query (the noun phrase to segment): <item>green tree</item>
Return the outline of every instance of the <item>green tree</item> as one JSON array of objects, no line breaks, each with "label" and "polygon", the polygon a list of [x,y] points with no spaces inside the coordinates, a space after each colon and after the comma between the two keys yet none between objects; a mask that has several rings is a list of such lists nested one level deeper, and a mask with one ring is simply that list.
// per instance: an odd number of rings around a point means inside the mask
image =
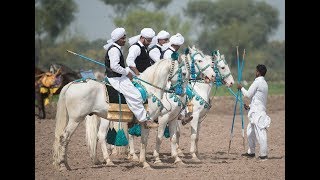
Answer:
[{"label": "green tree", "polygon": [[183,21],[179,14],[175,14],[171,15],[161,9],[163,9],[171,3],[171,0],[136,0],[132,1],[128,0],[112,1],[106,0],[102,0],[106,5],[110,5],[115,8],[115,12],[116,16],[112,19],[116,27],[124,27],[126,30],[128,38],[129,37],[139,34],[142,28],[151,27],[156,33],[163,29],[167,31],[172,35],[177,33],[181,33],[185,38],[185,44],[187,44],[189,40],[190,24],[188,21]]},{"label": "green tree", "polygon": [[[77,6],[73,0],[36,0],[35,3],[35,53],[37,61],[41,59],[43,53],[42,50],[42,42],[47,42],[50,44],[45,44],[46,47],[52,44],[57,38],[66,28],[74,19],[74,14],[77,10]],[[40,62],[36,62],[37,65]]]},{"label": "green tree", "polygon": [[201,32],[198,38],[200,44],[200,48],[206,50],[211,50],[211,48],[219,49],[224,53],[232,53],[231,60],[232,58],[231,65],[236,65],[235,57],[236,53],[234,53],[237,45],[238,47],[253,51],[260,48],[268,43],[268,37],[275,31],[279,24],[279,12],[274,8],[263,1],[245,0],[221,0],[213,1],[204,0],[200,1],[190,1],[187,5],[187,7],[184,12],[190,17],[198,19],[201,28]]},{"label": "green tree", "polygon": [[165,7],[169,4],[170,4],[172,0],[101,0],[102,2],[115,8],[115,11],[114,11],[117,16],[122,16],[126,14],[127,13],[123,13],[126,12],[130,9],[137,8],[144,8],[153,5],[156,9],[160,9]]},{"label": "green tree", "polygon": [[38,38],[42,38],[42,34],[43,35],[51,39],[51,40],[55,40],[58,36],[74,19],[75,18],[74,13],[77,12],[77,6],[73,0],[54,0],[56,1],[48,0],[37,0],[39,1],[35,1],[35,33],[37,37]]}]

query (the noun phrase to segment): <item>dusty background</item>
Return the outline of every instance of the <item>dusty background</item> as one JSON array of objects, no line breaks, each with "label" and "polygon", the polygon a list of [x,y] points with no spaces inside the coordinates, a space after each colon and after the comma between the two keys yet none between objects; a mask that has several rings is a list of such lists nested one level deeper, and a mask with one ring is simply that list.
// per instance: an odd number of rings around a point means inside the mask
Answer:
[{"label": "dusty background", "polygon": [[[191,161],[191,157],[189,153],[190,143],[190,124],[183,127],[180,142],[183,151],[185,155],[182,159],[186,165],[184,166],[178,166],[173,164],[174,160],[170,156],[170,148],[169,139],[164,139],[161,145],[160,157],[165,165],[154,165],[152,153],[155,146],[155,142],[156,130],[151,130],[148,143],[147,152],[147,160],[155,170],[145,170],[135,162],[130,162],[123,156],[110,156],[117,167],[97,166],[93,166],[90,160],[85,140],[85,128],[84,123],[80,124],[73,135],[70,143],[68,147],[68,160],[72,171],[60,172],[55,170],[52,164],[52,148],[54,137],[55,122],[54,118],[56,105],[52,104],[47,107],[48,119],[40,120],[35,117],[35,179],[124,179],[182,179],[186,180],[197,179],[272,179],[276,180],[285,179],[285,95],[268,96],[268,102],[267,113],[272,119],[270,128],[268,130],[268,138],[269,160],[261,162],[256,159],[248,159],[240,156],[245,152],[242,145],[241,124],[241,116],[238,114],[235,119],[234,132],[229,156],[227,153],[233,114],[233,110],[235,101],[233,97],[216,97],[212,107],[206,118],[201,125],[199,148],[201,163],[195,163]],[[102,155],[100,146],[98,146],[98,157],[102,161]],[[138,149],[140,138],[138,137],[135,142],[135,148]],[[245,110],[245,131],[248,122]],[[259,153],[259,146],[255,150]]]}]

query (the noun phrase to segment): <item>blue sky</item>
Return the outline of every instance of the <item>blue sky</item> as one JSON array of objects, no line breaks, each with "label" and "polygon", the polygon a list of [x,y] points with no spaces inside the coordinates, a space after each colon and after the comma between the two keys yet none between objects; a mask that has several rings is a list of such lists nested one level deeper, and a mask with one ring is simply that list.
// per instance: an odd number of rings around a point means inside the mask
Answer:
[{"label": "blue sky", "polygon": [[[98,0],[74,0],[78,5],[78,13],[76,13],[76,20],[72,23],[71,28],[72,32],[77,32],[88,38],[90,40],[95,40],[100,38],[108,40],[111,32],[115,28],[112,22],[112,16],[113,12],[111,7],[105,5],[102,1]],[[280,20],[281,24],[280,24],[278,29],[275,33],[271,38],[273,40],[285,40],[285,0],[260,0],[264,1],[278,9],[280,14]],[[178,7],[182,8],[185,4],[186,0],[173,0],[172,4],[167,8],[173,7],[177,8]]]}]

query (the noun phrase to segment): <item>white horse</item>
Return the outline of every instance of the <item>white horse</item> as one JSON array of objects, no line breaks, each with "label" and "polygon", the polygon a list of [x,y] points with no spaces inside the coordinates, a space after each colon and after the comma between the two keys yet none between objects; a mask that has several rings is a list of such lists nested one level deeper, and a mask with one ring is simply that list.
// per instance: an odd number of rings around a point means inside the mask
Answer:
[{"label": "white horse", "polygon": [[[192,158],[195,162],[200,162],[198,155],[198,146],[200,127],[201,123],[211,107],[212,97],[210,98],[212,90],[212,83],[208,83],[196,81],[191,81],[188,88],[190,88],[188,92],[190,92],[188,98],[191,99],[192,109],[192,114],[193,118],[190,122],[191,128],[191,137],[190,135],[191,141],[190,151]],[[228,65],[225,59],[224,55],[220,55],[218,49],[213,56],[214,62],[214,68],[217,74],[216,81],[220,76],[222,82],[225,86],[230,87],[234,84],[234,80]],[[182,125],[180,121],[177,130],[177,150],[179,156],[184,156],[179,146],[180,130]]]},{"label": "white horse", "polygon": [[[89,115],[98,115],[92,117],[86,124],[89,131],[87,129],[87,139],[89,143],[90,156],[95,164],[99,163],[96,158],[96,153],[97,131],[99,120],[98,118],[93,118],[98,116],[106,119],[109,107],[109,105],[106,101],[106,88],[104,83],[92,80],[89,80],[85,82],[71,82],[63,87],[60,93],[57,107],[56,120],[55,139],[53,147],[53,163],[59,170],[71,170],[67,162],[67,147],[71,137],[78,125]],[[179,62],[169,59],[158,62],[146,69],[139,78],[153,85],[144,84],[149,94],[148,101],[152,102],[152,98],[161,99],[169,79],[172,83],[176,83],[178,79],[177,76],[171,75],[179,69]],[[141,128],[141,146],[140,161],[144,167],[149,167],[149,165],[146,161],[145,154],[149,129]],[[160,114],[161,108],[158,108],[158,103],[149,103],[148,106],[148,110],[151,120],[155,120]]]},{"label": "white horse", "polygon": [[[158,118],[159,125],[157,133],[156,142],[156,146],[153,155],[155,159],[155,164],[163,164],[159,156],[161,143],[163,139],[165,129],[168,123],[170,137],[171,149],[171,157],[175,158],[174,164],[179,163],[177,164],[183,165],[184,164],[180,158],[178,157],[176,132],[178,123],[178,117],[183,109],[187,108],[186,101],[186,94],[181,97],[177,97],[173,94],[170,93],[163,97],[163,102],[166,102],[167,107],[170,107],[170,112]],[[181,56],[189,64],[195,68],[194,74],[195,72],[200,77],[204,79],[207,83],[215,81],[216,74],[213,69],[213,64],[211,56],[204,55],[201,51],[197,49],[193,46],[191,49],[189,46],[189,53]],[[130,153],[134,152],[132,147],[130,147]],[[188,83],[189,82],[185,82],[185,89]],[[190,75],[190,67],[188,75]]]},{"label": "white horse", "polygon": [[[211,67],[213,66],[211,59],[207,59],[201,54],[199,54],[195,48],[190,48],[190,53],[186,55],[188,56],[182,55],[179,57],[183,60],[186,66],[182,66],[188,69],[184,69],[186,72],[185,76],[189,78],[190,66],[190,60],[192,56],[196,61],[197,66],[202,69],[208,80],[214,81],[215,74]],[[174,93],[166,93],[161,100],[164,108],[161,112],[162,116],[161,117],[165,114],[169,112],[169,116],[173,116],[173,115],[177,117],[177,113],[180,113],[182,107],[185,103],[185,96],[180,96]],[[110,160],[108,150],[110,148],[106,142],[105,139],[108,129],[110,125],[110,121],[106,119],[101,118],[101,121],[98,133],[98,138],[101,145],[103,156],[105,161],[107,165],[113,165],[112,161]],[[134,161],[140,161],[134,150],[134,136],[127,134],[129,137],[129,150],[128,159],[132,159]],[[183,81],[183,88],[184,90],[189,80],[187,79]],[[171,137],[174,135],[174,130],[170,130]],[[173,85],[171,81],[167,85],[168,88]],[[160,126],[163,124],[159,117],[158,119]],[[176,117],[171,121],[175,124]],[[178,158],[175,162],[180,162]],[[112,123],[117,124],[117,121]],[[141,151],[140,153],[140,160],[141,158]],[[173,154],[177,154],[174,151]],[[151,167],[146,166],[149,168]],[[180,104],[180,106],[177,105]],[[173,127],[175,126],[170,126]]]}]

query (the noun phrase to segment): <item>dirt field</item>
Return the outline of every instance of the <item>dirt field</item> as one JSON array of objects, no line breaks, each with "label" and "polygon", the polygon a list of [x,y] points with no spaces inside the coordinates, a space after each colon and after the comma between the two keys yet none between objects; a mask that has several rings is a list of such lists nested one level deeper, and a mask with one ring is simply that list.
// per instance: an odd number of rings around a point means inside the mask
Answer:
[{"label": "dirt field", "polygon": [[[267,113],[272,119],[270,128],[268,130],[268,138],[269,160],[261,162],[256,159],[248,159],[240,156],[245,152],[242,145],[241,124],[241,119],[239,113],[236,117],[234,128],[234,133],[229,156],[227,153],[233,114],[233,110],[235,101],[233,97],[219,97],[215,98],[212,108],[206,118],[202,123],[201,128],[199,144],[199,152],[202,163],[195,163],[191,161],[191,157],[189,153],[190,143],[190,124],[183,127],[180,142],[183,151],[185,155],[182,159],[186,165],[184,166],[178,166],[173,164],[174,160],[170,156],[169,139],[164,139],[161,146],[160,157],[165,164],[160,166],[153,164],[152,152],[155,146],[155,139],[156,131],[151,129],[147,149],[147,160],[155,170],[147,170],[143,168],[135,162],[131,162],[123,156],[112,156],[112,160],[116,165],[116,167],[98,166],[93,166],[89,157],[85,140],[85,127],[83,123],[77,128],[71,139],[68,150],[68,161],[72,171],[60,172],[55,169],[52,164],[52,148],[54,137],[55,122],[54,118],[55,108],[53,104],[48,115],[51,119],[40,120],[35,117],[35,179],[119,179],[182,179],[186,180],[197,179],[272,179],[276,180],[285,179],[285,96],[281,96],[269,96]],[[100,145],[98,148],[98,157],[102,161],[102,155]],[[135,138],[135,148],[139,147],[140,138]],[[248,121],[245,110],[245,130]],[[259,152],[258,146],[255,153]]]}]

